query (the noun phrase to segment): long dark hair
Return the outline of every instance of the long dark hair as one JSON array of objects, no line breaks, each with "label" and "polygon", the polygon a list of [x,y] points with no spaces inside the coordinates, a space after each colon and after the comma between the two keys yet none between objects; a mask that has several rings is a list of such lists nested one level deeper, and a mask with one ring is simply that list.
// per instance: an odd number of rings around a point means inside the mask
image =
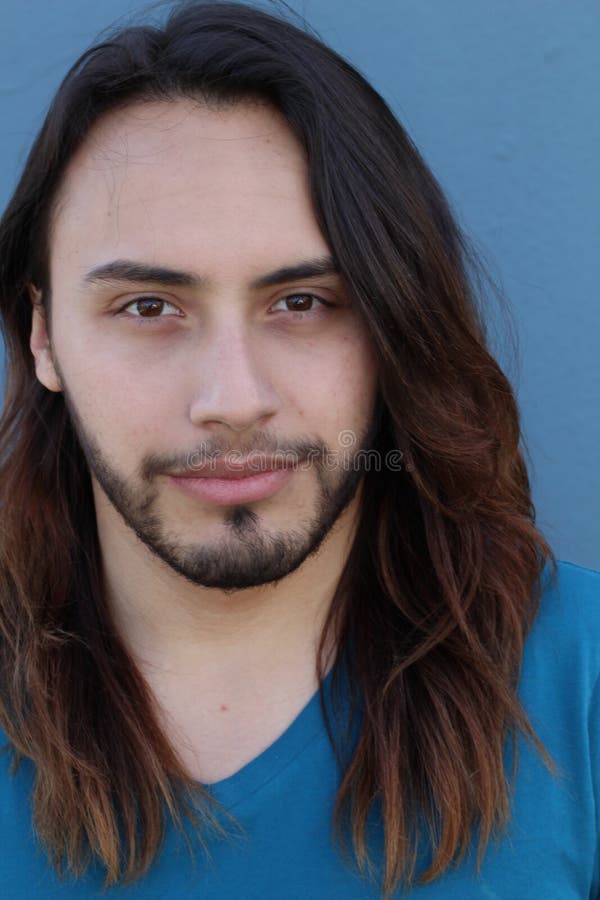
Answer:
[{"label": "long dark hair", "polygon": [[307,30],[260,9],[237,3],[191,2],[171,8],[165,26],[130,26],[117,31],[79,57],[59,87],[0,225],[0,301],[7,358],[5,403],[0,428],[0,719],[12,745],[15,765],[25,756],[35,762],[34,823],[56,867],[80,874],[93,857],[104,863],[107,884],[142,876],[158,852],[169,814],[180,828],[192,816],[200,837],[217,822],[211,799],[189,775],[159,726],[148,688],[111,623],[102,589],[100,556],[89,473],[60,393],[47,391],[36,378],[29,342],[31,323],[30,283],[39,287],[46,308],[50,302],[49,251],[53,206],[67,164],[93,124],[108,111],[141,100],[200,97],[219,106],[262,97],[281,111],[307,153],[314,212],[379,354],[381,419],[378,449],[402,451],[403,467],[366,471],[360,522],[323,630],[317,666],[322,702],[326,637],[334,635],[339,648],[333,671],[333,687],[347,665],[352,708],[362,709],[357,744],[345,763],[332,824],[344,851],[351,845],[360,870],[373,864],[365,834],[369,812],[378,808],[384,828],[382,888],[386,894],[415,878],[419,820],[426,822],[435,855],[418,883],[432,881],[467,850],[474,824],[479,827],[479,864],[491,836],[508,822],[509,807],[502,747],[511,735],[515,776],[517,731],[522,731],[556,772],[516,696],[524,642],[540,605],[542,570],[557,563],[535,523],[515,395],[488,346],[473,275],[475,258],[433,176],[385,102],[359,72]]}]

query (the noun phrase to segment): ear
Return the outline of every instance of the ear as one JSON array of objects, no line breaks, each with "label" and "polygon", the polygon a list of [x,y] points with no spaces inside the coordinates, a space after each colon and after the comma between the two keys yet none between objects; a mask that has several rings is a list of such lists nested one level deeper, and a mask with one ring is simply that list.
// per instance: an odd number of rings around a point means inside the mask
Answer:
[{"label": "ear", "polygon": [[32,324],[30,340],[30,348],[35,360],[35,369],[38,380],[48,389],[55,392],[62,392],[62,383],[56,371],[47,330],[46,311],[41,301],[41,293],[34,285],[30,283],[29,290],[32,306]]}]

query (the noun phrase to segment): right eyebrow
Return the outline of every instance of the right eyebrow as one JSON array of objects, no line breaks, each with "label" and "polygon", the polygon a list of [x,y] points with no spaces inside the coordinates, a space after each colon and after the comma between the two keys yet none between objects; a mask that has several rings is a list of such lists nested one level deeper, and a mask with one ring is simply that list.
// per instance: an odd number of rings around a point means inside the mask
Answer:
[{"label": "right eyebrow", "polygon": [[203,279],[193,273],[124,259],[118,259],[98,266],[90,270],[84,275],[83,284],[98,284],[120,282],[136,283],[143,282],[150,282],[170,286],[203,287]]}]

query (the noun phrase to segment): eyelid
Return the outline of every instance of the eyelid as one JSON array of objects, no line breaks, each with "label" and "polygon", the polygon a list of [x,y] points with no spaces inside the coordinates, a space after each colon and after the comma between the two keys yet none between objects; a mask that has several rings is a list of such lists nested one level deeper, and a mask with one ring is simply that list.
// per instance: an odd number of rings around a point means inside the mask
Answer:
[{"label": "eyelid", "polygon": [[273,302],[272,306],[276,305],[277,303],[284,302],[292,297],[305,296],[318,300],[321,305],[330,307],[336,305],[331,301],[326,299],[318,294],[311,291],[301,290],[293,291],[281,296]]},{"label": "eyelid", "polygon": [[[159,295],[160,294],[148,293],[137,295],[121,305],[117,310],[117,314],[122,313],[128,310],[128,307],[134,306],[138,302],[144,300],[153,300],[161,302],[176,309],[180,309],[175,302]],[[135,313],[126,313],[134,318],[146,318]],[[165,316],[158,316],[156,317],[147,317],[150,318],[160,318]]]}]

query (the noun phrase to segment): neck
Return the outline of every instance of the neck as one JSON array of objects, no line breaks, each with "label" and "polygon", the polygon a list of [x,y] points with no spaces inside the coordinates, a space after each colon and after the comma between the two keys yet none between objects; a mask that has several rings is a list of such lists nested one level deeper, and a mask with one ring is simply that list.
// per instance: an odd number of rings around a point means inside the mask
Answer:
[{"label": "neck", "polygon": [[[325,538],[316,553],[306,559],[300,567],[278,582],[230,592],[193,584],[176,573],[150,552],[108,504],[97,503],[98,527],[105,587],[113,621],[135,661],[146,674],[192,677],[197,683],[244,686],[251,672],[254,679],[266,683],[278,678],[315,685],[316,652],[325,620],[355,534],[359,497],[358,493]],[[332,645],[327,651],[326,668],[333,662]]]}]

